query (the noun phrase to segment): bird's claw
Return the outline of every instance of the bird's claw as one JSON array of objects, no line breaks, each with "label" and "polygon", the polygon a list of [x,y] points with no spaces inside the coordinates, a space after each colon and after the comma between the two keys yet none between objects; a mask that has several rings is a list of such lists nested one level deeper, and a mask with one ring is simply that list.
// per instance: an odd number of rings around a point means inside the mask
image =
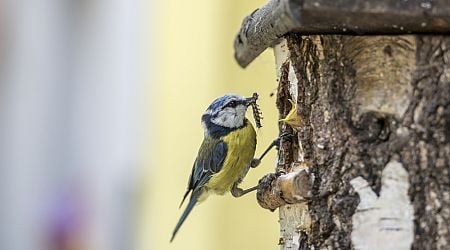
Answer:
[{"label": "bird's claw", "polygon": [[261,162],[261,160],[256,158],[254,158],[251,162],[250,164],[251,168],[256,168]]},{"label": "bird's claw", "polygon": [[241,197],[243,194],[244,189],[243,191],[243,189],[236,187],[231,189],[231,193],[233,196],[234,197]]},{"label": "bird's claw", "polygon": [[289,132],[283,132],[280,136],[273,141],[275,142],[273,142],[277,149],[280,145],[281,139],[285,139],[292,140],[292,139],[294,136],[295,135]]},{"label": "bird's claw", "polygon": [[278,139],[284,138],[288,138],[292,139],[290,138],[294,137],[294,134],[290,132],[284,132],[280,135],[279,135]]}]

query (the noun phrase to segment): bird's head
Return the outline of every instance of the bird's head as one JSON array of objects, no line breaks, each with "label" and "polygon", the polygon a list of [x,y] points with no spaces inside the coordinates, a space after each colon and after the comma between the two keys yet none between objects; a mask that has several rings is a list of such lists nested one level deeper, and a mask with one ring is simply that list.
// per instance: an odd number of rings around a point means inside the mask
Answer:
[{"label": "bird's head", "polygon": [[242,96],[234,94],[228,94],[214,100],[205,112],[202,118],[203,125],[210,123],[223,127],[232,129],[240,127],[244,125],[245,118],[245,114],[247,109],[252,103],[256,102],[256,98],[252,97],[246,98]]}]

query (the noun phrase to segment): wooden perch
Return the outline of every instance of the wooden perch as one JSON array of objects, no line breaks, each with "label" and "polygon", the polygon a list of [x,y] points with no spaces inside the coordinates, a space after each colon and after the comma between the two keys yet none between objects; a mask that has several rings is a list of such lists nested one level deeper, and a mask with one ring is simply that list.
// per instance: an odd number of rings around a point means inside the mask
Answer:
[{"label": "wooden perch", "polygon": [[347,1],[325,0],[271,0],[267,4],[246,17],[243,22],[234,43],[235,57],[241,67],[245,67],[267,48],[275,44],[279,38],[290,32],[298,32],[304,34],[397,34],[420,33],[450,33],[450,0],[413,0],[405,1],[383,0],[376,1],[368,0],[353,0]]},{"label": "wooden perch", "polygon": [[311,198],[311,192],[312,180],[308,168],[282,175],[273,174],[269,174],[263,177],[260,181],[257,193],[257,200],[261,207],[274,211],[277,208],[286,204],[293,204],[303,202]]}]

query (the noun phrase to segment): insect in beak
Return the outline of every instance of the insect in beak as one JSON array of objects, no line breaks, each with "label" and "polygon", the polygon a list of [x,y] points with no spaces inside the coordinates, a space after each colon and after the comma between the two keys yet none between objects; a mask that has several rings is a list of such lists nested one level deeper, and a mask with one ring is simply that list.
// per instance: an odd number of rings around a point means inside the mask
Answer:
[{"label": "insect in beak", "polygon": [[262,126],[261,122],[262,118],[262,114],[256,101],[257,101],[258,97],[259,97],[257,93],[253,93],[252,97],[246,98],[246,102],[247,106],[252,106],[253,115],[257,128],[261,128]]}]

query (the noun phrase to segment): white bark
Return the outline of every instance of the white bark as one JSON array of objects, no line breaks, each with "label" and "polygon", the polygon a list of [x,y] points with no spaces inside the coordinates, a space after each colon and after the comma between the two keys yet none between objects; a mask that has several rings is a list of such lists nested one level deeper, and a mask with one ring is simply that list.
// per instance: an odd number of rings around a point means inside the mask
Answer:
[{"label": "white bark", "polygon": [[382,174],[382,183],[380,195],[379,197],[375,194],[366,180],[361,177],[357,177],[350,182],[353,187],[360,197],[360,202],[355,213],[352,218],[353,228],[351,238],[355,249],[362,249],[366,250],[379,249],[390,249],[405,250],[410,249],[414,236],[414,226],[413,222],[414,216],[414,211],[408,195],[409,183],[408,174],[402,164],[395,160],[391,160],[386,166]]},{"label": "white bark", "polygon": [[[311,224],[311,219],[309,213],[307,203],[299,203],[295,204],[290,204],[279,207],[280,237],[280,249],[297,249],[300,247],[299,243],[300,233],[309,231]],[[280,71],[283,64],[289,63],[289,52],[287,46],[286,40],[282,39],[274,48],[276,63],[277,77],[279,80],[281,73]],[[293,66],[289,65],[289,90],[291,97],[295,103],[298,95],[297,92],[298,80],[295,74]],[[303,153],[300,145],[296,161],[301,163],[303,160]],[[299,170],[296,167],[292,168],[292,172]],[[284,124],[283,126],[288,126]]]}]

